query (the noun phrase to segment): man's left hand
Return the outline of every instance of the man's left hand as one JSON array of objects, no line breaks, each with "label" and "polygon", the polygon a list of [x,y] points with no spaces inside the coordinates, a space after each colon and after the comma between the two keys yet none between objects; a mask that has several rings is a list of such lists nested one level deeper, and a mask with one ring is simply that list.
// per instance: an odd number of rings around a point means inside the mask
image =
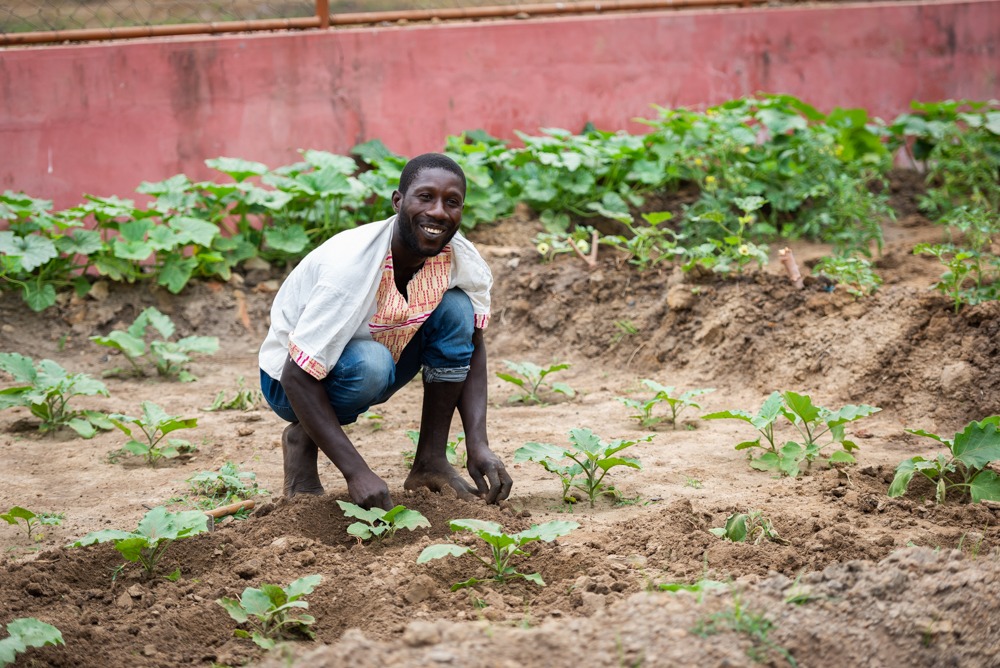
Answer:
[{"label": "man's left hand", "polygon": [[479,496],[483,498],[488,504],[494,504],[508,498],[513,482],[502,461],[488,448],[468,450],[468,460],[467,469],[477,487]]}]

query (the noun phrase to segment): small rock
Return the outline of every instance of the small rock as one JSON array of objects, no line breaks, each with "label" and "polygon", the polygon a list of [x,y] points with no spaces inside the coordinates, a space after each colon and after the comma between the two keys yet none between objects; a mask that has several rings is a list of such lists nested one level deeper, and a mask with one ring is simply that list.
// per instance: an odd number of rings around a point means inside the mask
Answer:
[{"label": "small rock", "polygon": [[130,610],[133,604],[131,596],[126,592],[122,592],[115,600],[115,604],[116,606],[125,610]]},{"label": "small rock", "polygon": [[145,657],[150,657],[154,656],[157,652],[156,645],[148,644],[144,646],[142,653]]},{"label": "small rock", "polygon": [[435,596],[437,588],[435,581],[429,575],[423,574],[413,579],[402,595],[404,599],[408,604],[415,604],[431,598]]},{"label": "small rock", "polygon": [[582,602],[581,606],[585,614],[589,616],[604,609],[606,605],[606,601],[604,596],[599,594],[588,592],[582,592]]},{"label": "small rock", "polygon": [[126,590],[129,595],[130,596],[135,599],[142,597],[144,592],[142,588],[138,584],[134,584]]},{"label": "small rock", "polygon": [[241,579],[250,579],[257,576],[259,574],[261,565],[259,560],[255,559],[251,559],[237,566],[234,571]]},{"label": "small rock", "polygon": [[90,289],[87,294],[88,297],[98,302],[103,302],[109,295],[109,283],[106,281],[98,281],[91,285]]},{"label": "small rock", "polygon": [[410,623],[404,631],[402,639],[405,644],[411,647],[421,647],[436,644],[441,641],[441,630],[439,624],[431,621],[418,620]]}]

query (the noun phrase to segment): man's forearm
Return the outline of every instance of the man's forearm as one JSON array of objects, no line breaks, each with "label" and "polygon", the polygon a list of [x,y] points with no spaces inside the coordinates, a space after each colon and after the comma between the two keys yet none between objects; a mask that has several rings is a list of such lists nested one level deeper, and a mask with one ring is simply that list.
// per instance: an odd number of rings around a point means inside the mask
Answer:
[{"label": "man's forearm", "polygon": [[458,407],[466,437],[467,447],[476,448],[488,448],[488,439],[486,425],[487,401],[487,356],[485,343],[482,330],[476,329],[473,336],[474,349],[470,365],[470,369],[458,402]]},{"label": "man's forearm", "polygon": [[321,383],[297,366],[291,359],[287,358],[284,365],[280,382],[302,427],[310,438],[347,478],[370,469],[343,430]]}]

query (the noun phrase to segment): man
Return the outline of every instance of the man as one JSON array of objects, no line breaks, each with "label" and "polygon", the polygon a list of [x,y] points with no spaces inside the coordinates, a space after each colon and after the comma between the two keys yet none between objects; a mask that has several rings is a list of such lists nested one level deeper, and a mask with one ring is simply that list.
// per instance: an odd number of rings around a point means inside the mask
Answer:
[{"label": "man", "polygon": [[[314,250],[289,274],[272,304],[270,329],[259,353],[262,392],[275,413],[290,423],[282,435],[285,497],[323,493],[317,467],[318,450],[330,458],[345,477],[352,502],[365,507],[394,507],[386,483],[370,469],[342,429],[375,404],[382,403],[411,380],[422,367],[424,390],[420,434],[413,466],[403,486],[409,490],[425,487],[437,492],[449,486],[463,498],[481,497],[491,504],[507,498],[513,483],[500,459],[490,450],[486,430],[487,370],[483,331],[488,321],[492,278],[488,267],[471,243],[458,234],[466,190],[465,174],[454,161],[440,154],[423,154],[406,163],[391,199],[396,216],[337,234]],[[446,447],[451,421],[457,406],[465,430],[469,472],[477,487],[472,487],[446,460]]]}]

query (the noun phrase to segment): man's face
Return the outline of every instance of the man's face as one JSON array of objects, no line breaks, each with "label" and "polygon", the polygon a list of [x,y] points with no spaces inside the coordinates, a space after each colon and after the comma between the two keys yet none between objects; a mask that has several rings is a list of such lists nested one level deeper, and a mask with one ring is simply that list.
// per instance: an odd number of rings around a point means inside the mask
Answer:
[{"label": "man's face", "polygon": [[438,168],[424,168],[418,172],[404,196],[397,189],[392,196],[393,209],[398,213],[396,226],[405,248],[420,257],[430,257],[438,255],[459,229],[462,216],[465,192],[461,179],[449,170]]}]

